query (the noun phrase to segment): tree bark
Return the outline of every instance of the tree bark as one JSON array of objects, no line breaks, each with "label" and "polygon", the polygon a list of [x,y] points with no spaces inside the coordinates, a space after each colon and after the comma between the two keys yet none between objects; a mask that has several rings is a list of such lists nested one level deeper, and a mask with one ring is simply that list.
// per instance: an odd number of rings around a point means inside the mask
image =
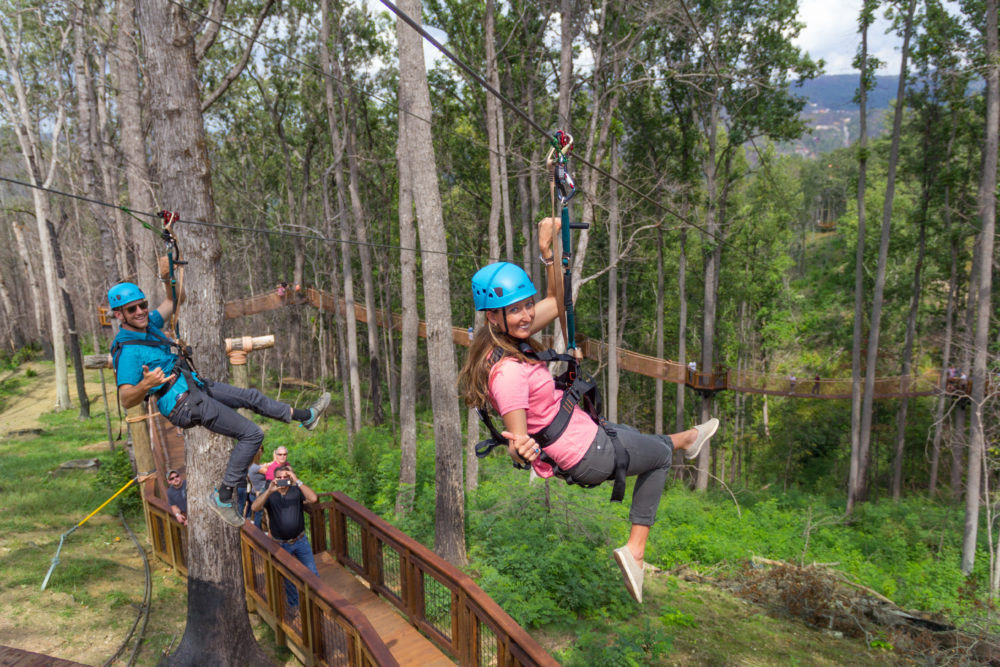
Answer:
[{"label": "tree bark", "polygon": [[[466,562],[464,531],[464,497],[462,479],[462,445],[456,381],[457,372],[451,332],[451,300],[448,276],[447,245],[430,126],[425,123],[412,123],[408,128],[408,148],[421,249],[427,328],[427,344],[436,449],[436,484],[435,551],[456,566]],[[397,25],[400,58],[400,98],[406,101],[407,107],[401,106],[399,111],[430,119],[432,113],[420,36],[399,19]],[[421,18],[420,0],[402,0],[399,8],[417,22]]]},{"label": "tree bark", "polygon": [[855,502],[865,500],[868,494],[867,473],[873,416],[873,405],[881,322],[894,198],[896,173],[899,157],[899,147],[901,139],[909,43],[916,0],[910,0],[905,26],[901,55],[900,73],[886,181],[878,259],[877,263],[867,346],[865,388],[862,405],[858,458],[859,467],[854,497]]},{"label": "tree bark", "polygon": [[[138,50],[135,20],[135,0],[116,0],[116,13],[118,22],[116,56],[112,61],[112,73],[117,82],[118,116],[120,127],[120,146],[123,156],[130,209],[141,212],[153,212],[155,207],[147,158],[142,120],[143,101],[140,94]],[[133,236],[137,273],[136,282],[146,295],[154,299],[162,291],[162,281],[158,280],[156,241],[154,234],[137,231]]]},{"label": "tree bark", "polygon": [[[997,0],[986,0],[986,78],[986,119],[982,169],[978,195],[980,224],[980,261],[975,333],[971,399],[972,413],[966,494],[965,517],[961,569],[967,575],[971,574],[974,565],[979,517],[983,453],[985,449],[985,439],[983,412],[989,355],[989,331],[991,311],[991,289],[995,227],[999,119],[1000,107],[1000,65],[997,61],[998,53],[998,33]],[[991,582],[996,579],[991,571]]]},{"label": "tree bark", "polygon": [[321,9],[322,22],[321,26],[320,59],[324,77],[326,109],[333,153],[332,168],[336,184],[337,200],[337,217],[340,222],[341,256],[343,272],[347,347],[347,366],[344,370],[345,393],[349,393],[351,398],[353,433],[357,433],[361,423],[361,397],[357,339],[357,324],[354,315],[354,290],[346,206],[347,192],[343,168],[345,145],[339,126],[337,97],[334,87],[333,65],[336,61],[330,57],[329,47],[331,24],[337,19],[330,14],[329,0],[322,0]]},{"label": "tree bark", "polygon": [[[400,358],[399,406],[401,458],[399,484],[395,508],[397,515],[404,515],[413,510],[416,481],[416,386],[419,318],[416,287],[417,281],[416,251],[417,237],[414,217],[413,180],[408,156],[409,126],[414,122],[407,113],[398,113],[399,134],[397,148],[397,160],[399,175],[399,194],[400,294],[402,317],[402,330]],[[411,108],[411,93],[401,86],[399,92],[400,109]]]},{"label": "tree bark", "polygon": [[868,59],[868,32],[871,20],[872,0],[866,0],[862,12],[859,101],[859,128],[858,158],[857,209],[858,223],[855,256],[855,298],[852,352],[851,447],[846,513],[851,514],[855,503],[861,499],[860,482],[863,465],[860,459],[861,445],[862,381],[861,350],[864,314],[864,252],[866,236],[866,212],[865,203],[867,168],[867,92],[869,84]]},{"label": "tree bark", "polygon": [[58,235],[52,222],[48,220],[48,228],[51,240],[58,282],[65,311],[71,359],[73,364],[76,386],[79,404],[79,419],[85,420],[90,418],[90,402],[86,392],[86,385],[82,355],[79,336],[77,332],[74,306],[67,287],[65,268]]},{"label": "tree bark", "polygon": [[[239,552],[239,532],[221,523],[208,507],[207,498],[220,478],[232,448],[232,441],[199,428],[187,431],[186,445],[189,497],[188,607],[185,634],[168,662],[173,665],[236,664],[270,664],[256,642],[248,620]],[[151,97],[159,102],[152,110],[153,143],[165,207],[171,209],[183,207],[183,218],[213,223],[215,216],[209,158],[201,110],[193,38],[184,8],[155,0],[140,0],[138,14]],[[198,355],[200,371],[207,377],[226,377],[220,337],[223,324],[223,288],[220,264],[221,249],[215,228],[193,224],[177,232],[188,262],[185,307],[188,339]]]}]

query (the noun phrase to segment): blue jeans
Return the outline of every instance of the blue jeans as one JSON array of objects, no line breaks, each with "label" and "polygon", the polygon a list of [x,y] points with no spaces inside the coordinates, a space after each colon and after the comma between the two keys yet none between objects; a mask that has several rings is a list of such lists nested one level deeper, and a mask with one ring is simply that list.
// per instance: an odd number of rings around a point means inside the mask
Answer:
[{"label": "blue jeans", "polygon": [[242,512],[245,517],[253,516],[253,522],[256,527],[261,528],[263,510],[254,512],[250,508],[256,497],[256,493],[252,492],[248,494],[245,486],[241,486],[236,489],[237,495],[237,508]]},{"label": "blue jeans", "polygon": [[[313,553],[307,536],[304,533],[300,538],[291,543],[279,542],[279,546],[298,560],[312,572],[318,576],[318,571],[316,567]],[[285,583],[285,589],[289,607],[293,608],[298,606],[299,603],[297,589],[292,583],[286,580]]]}]

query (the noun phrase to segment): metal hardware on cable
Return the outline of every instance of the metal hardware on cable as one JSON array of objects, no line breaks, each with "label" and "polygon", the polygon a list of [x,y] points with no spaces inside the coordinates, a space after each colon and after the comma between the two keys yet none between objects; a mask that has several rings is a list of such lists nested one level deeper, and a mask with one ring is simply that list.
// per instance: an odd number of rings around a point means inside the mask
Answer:
[{"label": "metal hardware on cable", "polygon": [[173,225],[180,217],[178,213],[165,210],[160,210],[157,215],[163,220],[163,228],[161,232],[161,238],[166,242],[169,272],[169,281],[171,292],[171,296],[174,307],[171,317],[171,328],[175,338],[180,339],[180,335],[178,318],[179,308],[175,267],[187,264],[187,262],[179,259],[180,251],[177,239],[173,231]]},{"label": "metal hardware on cable", "polygon": [[574,148],[573,136],[559,129],[552,134],[551,142],[552,146],[547,156],[547,164],[551,170],[550,181],[550,190],[553,208],[553,218],[556,198],[561,204],[561,229],[563,280],[563,291],[565,311],[565,318],[562,322],[563,332],[566,339],[567,352],[576,349],[575,336],[575,318],[572,294],[572,273],[571,268],[572,248],[571,229],[589,229],[589,223],[571,223],[568,204],[577,191],[573,180],[569,172],[569,155]]}]

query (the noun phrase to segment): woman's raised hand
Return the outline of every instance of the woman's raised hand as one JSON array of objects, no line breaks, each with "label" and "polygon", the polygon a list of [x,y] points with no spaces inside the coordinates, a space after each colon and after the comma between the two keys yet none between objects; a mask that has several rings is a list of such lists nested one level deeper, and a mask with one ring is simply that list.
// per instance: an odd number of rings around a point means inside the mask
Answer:
[{"label": "woman's raised hand", "polygon": [[543,256],[552,249],[552,243],[554,235],[561,229],[561,220],[556,217],[546,217],[539,221],[538,226],[538,237],[539,249]]}]

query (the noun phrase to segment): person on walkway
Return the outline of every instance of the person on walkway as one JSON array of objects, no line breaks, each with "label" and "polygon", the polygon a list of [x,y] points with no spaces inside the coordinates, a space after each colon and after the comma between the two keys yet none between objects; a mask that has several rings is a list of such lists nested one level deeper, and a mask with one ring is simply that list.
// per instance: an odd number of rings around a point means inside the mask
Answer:
[{"label": "person on walkway", "polygon": [[202,377],[193,370],[187,352],[161,331],[179,303],[184,301],[183,284],[178,287],[176,305],[168,279],[164,278],[167,297],[156,309],[150,310],[147,298],[138,286],[127,282],[117,284],[108,291],[107,298],[120,327],[111,347],[121,402],[128,409],[154,396],[159,410],[174,425],[184,429],[200,425],[215,433],[236,439],[224,476],[209,498],[209,506],[229,524],[238,527],[243,525],[244,519],[234,501],[234,489],[245,482],[248,468],[263,441],[263,430],[253,422],[237,412],[237,408],[247,408],[258,414],[283,422],[299,421],[307,429],[314,429],[330,401],[330,393],[324,393],[307,409],[296,409],[268,397],[255,389],[244,389]]},{"label": "person on walkway", "polygon": [[274,474],[278,467],[288,464],[288,449],[283,446],[279,446],[272,454],[272,461],[262,466],[265,478],[268,482],[274,479]]},{"label": "person on walkway", "polygon": [[517,463],[528,463],[541,478],[557,476],[571,483],[595,485],[615,477],[617,464],[627,456],[627,476],[636,476],[630,513],[631,529],[627,543],[612,553],[624,576],[626,588],[637,602],[642,602],[643,562],[647,538],[654,521],[675,450],[680,450],[688,460],[697,456],[705,442],[715,433],[719,422],[714,418],[689,430],[667,436],[642,434],[630,426],[597,423],[579,404],[572,409],[565,429],[543,448],[534,438],[552,423],[560,409],[564,391],[558,390],[546,365],[533,356],[543,348],[532,336],[557,319],[562,311],[561,281],[556,272],[551,244],[560,222],[550,217],[539,222],[538,239],[542,262],[546,265],[547,291],[545,298],[535,303],[536,288],[521,267],[501,261],[480,269],[472,278],[475,309],[485,311],[485,321],[476,334],[459,378],[466,404],[485,410],[491,405],[502,417],[510,457]]},{"label": "person on walkway", "polygon": [[167,493],[168,504],[170,505],[171,512],[181,525],[187,525],[187,492],[186,479],[183,479],[178,471],[173,469],[168,472],[167,479],[168,484]]},{"label": "person on walkway", "polygon": [[[251,506],[253,511],[267,510],[270,535],[280,547],[300,561],[309,570],[318,575],[312,548],[305,533],[304,502],[315,503],[318,499],[317,494],[300,480],[296,476],[289,465],[281,465],[275,472],[275,476],[263,494],[259,495]],[[286,579],[285,584],[286,595],[290,607],[298,607],[298,594],[295,586]]]}]

